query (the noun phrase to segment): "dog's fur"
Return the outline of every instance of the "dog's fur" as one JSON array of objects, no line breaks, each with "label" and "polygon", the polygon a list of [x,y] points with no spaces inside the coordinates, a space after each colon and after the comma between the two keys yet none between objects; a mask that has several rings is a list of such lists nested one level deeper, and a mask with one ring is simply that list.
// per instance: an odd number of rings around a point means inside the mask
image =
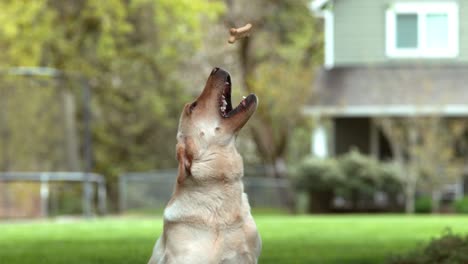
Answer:
[{"label": "dog's fur", "polygon": [[261,240],[251,213],[247,197],[243,190],[243,161],[235,147],[235,140],[238,132],[245,124],[257,108],[257,97],[252,94],[243,100],[236,109],[232,110],[230,99],[231,91],[231,82],[229,73],[216,67],[211,73],[203,91],[196,101],[190,104],[186,104],[181,115],[177,137],[176,153],[179,164],[177,182],[171,199],[165,208],[163,233],[155,245],[149,264],[178,264],[257,263],[261,248]]}]

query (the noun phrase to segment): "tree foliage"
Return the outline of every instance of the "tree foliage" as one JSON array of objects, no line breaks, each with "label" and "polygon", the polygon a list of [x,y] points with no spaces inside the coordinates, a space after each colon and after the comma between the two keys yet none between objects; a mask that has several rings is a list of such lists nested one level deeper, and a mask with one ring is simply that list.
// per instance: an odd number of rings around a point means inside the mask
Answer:
[{"label": "tree foliage", "polygon": [[414,212],[414,202],[416,190],[420,190],[432,193],[433,204],[432,208],[434,212],[438,212],[441,198],[441,189],[446,184],[452,184],[458,180],[462,175],[462,161],[467,153],[457,153],[457,149],[463,141],[462,139],[465,134],[466,128],[466,122],[462,119],[446,119],[436,115],[430,116],[418,116],[402,118],[377,118],[376,122],[389,140],[395,160],[398,164],[404,181],[406,200],[406,210],[409,214]]},{"label": "tree foliage", "polygon": [[[92,127],[94,146],[94,169],[111,179],[124,171],[147,170],[175,166],[174,154],[175,136],[180,108],[187,99],[187,90],[184,86],[184,73],[178,71],[200,47],[205,33],[205,25],[218,17],[223,10],[223,4],[215,1],[193,0],[174,1],[168,0],[111,0],[107,1],[40,0],[36,1],[1,1],[0,6],[1,11],[0,46],[3,51],[0,55],[0,69],[22,66],[51,67],[66,72],[70,78],[61,88],[72,92],[78,108],[81,102],[79,77],[88,81],[92,91]],[[37,107],[51,108],[61,104],[51,95],[33,92],[26,95],[10,91],[21,83],[15,83],[10,89],[8,99],[11,105],[9,123],[4,122],[1,126],[8,127],[9,133],[33,142],[27,145],[17,141],[15,148],[28,147],[30,152],[34,149],[53,149],[49,142],[43,141],[38,135],[41,130],[58,125],[56,120],[46,120]],[[54,166],[45,166],[50,153],[41,156],[45,163],[30,163],[29,168],[19,164],[27,162],[26,157],[18,152],[13,159],[25,161],[9,167],[10,170],[54,170]],[[34,122],[41,128],[32,136],[30,130],[17,128],[13,118],[17,120],[27,115],[37,118]],[[81,118],[82,109],[77,110],[77,121]],[[17,106],[28,105],[27,109]]]},{"label": "tree foliage", "polygon": [[[313,15],[309,8],[309,1],[304,0],[290,1],[280,1],[264,0],[252,2],[248,1],[234,1],[226,0],[228,11],[225,16],[227,27],[241,26],[248,22],[253,23],[254,31],[249,38],[244,39],[238,43],[237,56],[241,75],[243,79],[243,87],[246,92],[255,93],[260,97],[260,103],[258,109],[250,125],[250,133],[263,163],[270,167],[270,177],[283,178],[288,177],[286,164],[288,151],[295,129],[307,124],[301,112],[303,105],[310,97],[314,67],[321,63],[323,38],[320,24]],[[289,193],[279,193],[285,203],[292,211],[295,206],[293,195]],[[248,9],[242,8],[249,5]]]},{"label": "tree foliage", "polygon": [[[80,1],[44,0],[28,3],[21,1],[4,1],[0,4],[3,11],[0,17],[2,24],[0,39],[4,50],[1,68],[28,66],[52,67],[57,69],[82,75],[89,80],[93,91],[93,109],[95,120],[94,132],[97,145],[96,152],[97,165],[102,171],[114,166],[111,174],[118,173],[120,165],[127,169],[150,168],[171,164],[166,160],[154,156],[160,146],[162,152],[167,150],[167,135],[161,131],[172,130],[176,126],[178,112],[185,93],[177,79],[182,77],[176,70],[200,44],[203,36],[202,17],[208,21],[214,19],[222,10],[222,4],[203,1],[136,0],[132,1],[115,0],[107,1]],[[106,159],[113,159],[113,166]],[[35,100],[41,102],[41,98]]]},{"label": "tree foliage", "polygon": [[[0,55],[0,69],[21,66],[51,67],[68,73],[73,77],[62,83],[61,88],[73,94],[77,109],[77,120],[81,119],[79,84],[76,77],[81,75],[91,87],[95,170],[105,175],[111,180],[124,171],[137,171],[174,166],[175,135],[180,107],[188,98],[191,86],[199,84],[191,77],[203,75],[200,68],[191,66],[202,60],[212,61],[210,57],[227,58],[226,49],[236,50],[237,60],[229,61],[229,65],[238,65],[244,90],[256,93],[260,99],[260,106],[250,128],[262,161],[274,166],[275,176],[284,177],[287,154],[293,135],[307,124],[301,113],[302,105],[310,96],[314,67],[321,62],[323,41],[321,24],[308,9],[309,0],[281,1],[263,0],[259,1],[151,0],[125,0],[91,1],[57,0],[19,1],[8,0],[0,3],[1,14],[0,45],[3,51]],[[28,115],[36,117],[41,115],[38,107],[44,105],[59,109],[53,103],[61,104],[54,97],[60,95],[31,92],[27,96],[23,93],[10,93],[8,100],[15,103],[15,118]],[[30,149],[51,149],[49,143],[41,140],[39,134],[49,132],[44,128],[57,126],[57,120],[42,116],[31,121],[41,127],[36,135],[31,135],[26,127],[15,129],[15,138],[28,138]],[[251,37],[233,46],[206,45],[216,39],[223,39],[227,34],[225,26],[242,25],[247,22],[253,22],[255,29]],[[53,167],[43,163],[41,169],[52,171]],[[222,33],[212,33],[224,22]],[[9,132],[18,125],[8,121]],[[29,109],[17,108],[26,101]],[[31,165],[28,169],[39,170],[39,166]],[[17,153],[14,158],[21,159],[22,154]]]},{"label": "tree foliage", "polygon": [[252,6],[248,13],[238,7],[246,3],[242,1],[227,1],[230,12],[227,14],[228,24],[232,26],[245,22],[252,22],[255,30],[251,37],[242,41],[238,48],[238,56],[242,75],[244,79],[244,87],[247,91],[256,93],[261,101],[251,128],[252,135],[264,162],[273,165],[279,160],[284,160],[292,134],[296,127],[304,123],[304,119],[301,113],[302,107],[311,94],[314,69],[321,61],[322,55],[321,45],[323,40],[321,25],[316,19],[308,8],[308,1],[274,1],[264,0]]}]

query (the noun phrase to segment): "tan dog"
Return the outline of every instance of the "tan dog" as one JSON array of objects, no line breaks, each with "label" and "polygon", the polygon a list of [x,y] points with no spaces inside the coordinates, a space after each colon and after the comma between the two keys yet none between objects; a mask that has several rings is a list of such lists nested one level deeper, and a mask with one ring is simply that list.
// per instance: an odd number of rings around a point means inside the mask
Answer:
[{"label": "tan dog", "polygon": [[257,98],[253,93],[242,100],[234,110],[231,104],[231,82],[230,75],[222,69],[214,68],[209,77],[203,91],[195,102],[185,105],[180,119],[176,150],[179,163],[177,183],[172,197],[165,209],[163,233],[155,245],[149,264],[178,264],[257,263],[261,248],[261,240],[254,221],[251,215],[247,197],[243,189],[243,161],[235,147],[235,140],[238,132],[246,123],[255,111],[257,106]]}]

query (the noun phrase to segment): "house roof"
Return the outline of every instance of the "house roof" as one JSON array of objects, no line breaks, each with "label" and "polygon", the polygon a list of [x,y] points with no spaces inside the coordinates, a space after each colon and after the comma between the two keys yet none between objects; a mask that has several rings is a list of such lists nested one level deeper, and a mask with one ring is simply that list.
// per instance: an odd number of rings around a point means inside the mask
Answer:
[{"label": "house roof", "polygon": [[390,65],[371,67],[367,66],[337,67],[328,70],[323,68],[319,70],[315,83],[315,92],[313,97],[305,108],[305,113],[347,116],[403,115],[422,114],[440,114],[450,116],[468,116],[468,65]]}]

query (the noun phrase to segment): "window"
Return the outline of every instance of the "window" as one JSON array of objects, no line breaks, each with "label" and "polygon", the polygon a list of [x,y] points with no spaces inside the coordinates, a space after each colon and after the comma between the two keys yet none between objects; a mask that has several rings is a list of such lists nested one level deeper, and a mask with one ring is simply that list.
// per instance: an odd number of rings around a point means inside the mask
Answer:
[{"label": "window", "polygon": [[455,57],[458,55],[458,8],[457,4],[453,2],[435,3],[426,3],[397,3],[387,10],[386,19],[386,52],[388,57],[407,58],[432,58]]}]

